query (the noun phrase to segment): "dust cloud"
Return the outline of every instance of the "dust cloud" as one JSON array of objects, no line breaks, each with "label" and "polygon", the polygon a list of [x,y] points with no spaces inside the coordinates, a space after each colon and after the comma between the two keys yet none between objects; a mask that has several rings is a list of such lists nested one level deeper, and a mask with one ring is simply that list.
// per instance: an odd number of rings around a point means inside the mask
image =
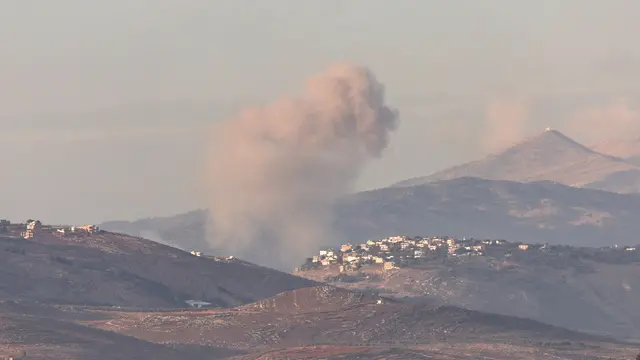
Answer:
[{"label": "dust cloud", "polygon": [[224,252],[262,265],[288,270],[300,263],[319,246],[336,241],[331,238],[339,235],[332,232],[333,206],[339,197],[352,191],[353,185],[365,165],[370,161],[381,156],[398,124],[398,111],[385,104],[385,88],[368,68],[348,63],[340,63],[330,66],[325,72],[309,78],[301,95],[297,97],[284,96],[268,106],[247,109],[233,119],[215,125],[212,132],[208,171],[208,184],[211,219],[208,234],[210,245]]}]

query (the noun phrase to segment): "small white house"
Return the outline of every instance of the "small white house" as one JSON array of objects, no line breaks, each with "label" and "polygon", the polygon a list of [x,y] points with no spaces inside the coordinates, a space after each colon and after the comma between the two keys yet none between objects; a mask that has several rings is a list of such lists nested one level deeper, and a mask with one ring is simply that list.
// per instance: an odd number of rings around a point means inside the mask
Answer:
[{"label": "small white house", "polygon": [[193,308],[200,308],[212,305],[211,303],[202,301],[190,300],[188,300],[184,302],[186,303]]}]

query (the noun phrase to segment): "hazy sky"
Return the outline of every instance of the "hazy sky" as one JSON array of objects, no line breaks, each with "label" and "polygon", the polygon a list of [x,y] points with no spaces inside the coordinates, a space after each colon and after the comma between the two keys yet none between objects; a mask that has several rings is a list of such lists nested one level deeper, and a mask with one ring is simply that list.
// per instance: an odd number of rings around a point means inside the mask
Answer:
[{"label": "hazy sky", "polygon": [[332,61],[350,60],[369,66],[386,86],[391,104],[399,108],[402,122],[384,159],[369,168],[359,185],[361,189],[377,187],[475,158],[551,126],[587,144],[622,136],[640,136],[638,105],[640,98],[640,48],[638,44],[640,3],[636,0],[451,0],[333,0],[253,0],[103,0],[5,0],[0,2],[0,149],[4,158],[0,195],[0,216],[18,221],[34,216],[46,222],[77,223],[173,214],[205,205],[200,195],[208,125],[230,116],[241,107],[265,103],[300,88],[305,78],[324,69]]}]

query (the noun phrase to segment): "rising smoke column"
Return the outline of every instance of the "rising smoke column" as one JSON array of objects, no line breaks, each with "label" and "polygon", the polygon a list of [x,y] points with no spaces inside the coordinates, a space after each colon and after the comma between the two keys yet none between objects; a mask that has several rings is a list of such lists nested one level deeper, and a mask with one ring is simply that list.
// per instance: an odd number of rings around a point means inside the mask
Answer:
[{"label": "rising smoke column", "polygon": [[332,209],[337,199],[351,190],[354,182],[367,162],[378,157],[387,146],[390,133],[396,129],[398,120],[397,111],[385,105],[385,88],[366,67],[340,63],[330,66],[325,72],[310,78],[303,93],[297,98],[284,97],[265,107],[247,109],[235,118],[217,125],[212,132],[209,172],[211,224],[208,237],[213,248],[268,266],[291,269],[319,246],[331,242]]}]

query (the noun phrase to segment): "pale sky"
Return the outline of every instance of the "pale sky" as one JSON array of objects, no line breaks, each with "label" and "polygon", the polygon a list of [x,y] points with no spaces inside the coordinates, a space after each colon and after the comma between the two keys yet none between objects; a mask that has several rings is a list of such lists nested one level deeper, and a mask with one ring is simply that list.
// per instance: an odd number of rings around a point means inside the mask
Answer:
[{"label": "pale sky", "polygon": [[[81,223],[169,215],[205,206],[199,188],[202,178],[207,126],[230,116],[241,107],[267,103],[283,93],[294,93],[308,76],[321,71],[331,62],[346,60],[369,66],[386,86],[390,104],[400,109],[401,124],[384,158],[368,167],[357,188],[366,190],[470,160],[552,126],[587,144],[620,136],[640,136],[640,127],[633,125],[622,131],[597,132],[600,123],[640,124],[637,107],[640,101],[640,49],[638,45],[640,2],[636,0],[341,0],[230,0],[1,0],[0,5],[0,149],[4,158],[0,195],[0,217],[17,221],[33,217],[48,223]],[[579,127],[583,118],[588,118],[591,128]]]}]

